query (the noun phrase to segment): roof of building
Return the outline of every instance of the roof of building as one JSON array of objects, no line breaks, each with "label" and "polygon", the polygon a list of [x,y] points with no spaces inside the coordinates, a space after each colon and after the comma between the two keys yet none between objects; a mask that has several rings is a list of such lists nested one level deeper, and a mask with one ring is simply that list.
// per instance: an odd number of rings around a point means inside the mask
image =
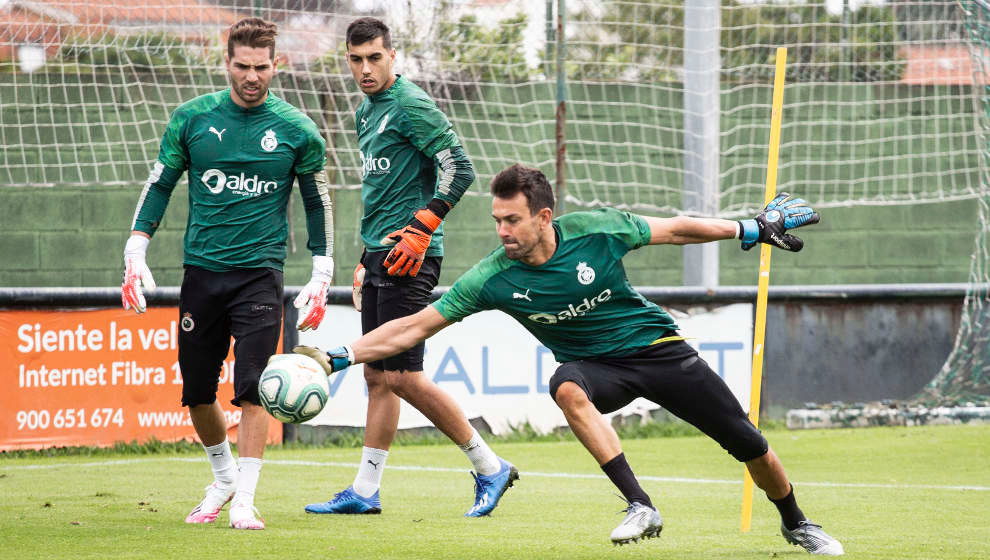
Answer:
[{"label": "roof of building", "polygon": [[968,47],[962,44],[953,45],[919,45],[903,47],[902,55],[906,63],[901,83],[913,85],[969,85],[973,83],[973,68],[972,59]]},{"label": "roof of building", "polygon": [[33,13],[42,18],[63,24],[80,25],[127,26],[161,24],[168,25],[211,24],[229,26],[241,17],[236,12],[223,8],[204,4],[194,0],[178,0],[174,1],[158,0],[10,0],[0,13],[18,11],[24,13]]}]

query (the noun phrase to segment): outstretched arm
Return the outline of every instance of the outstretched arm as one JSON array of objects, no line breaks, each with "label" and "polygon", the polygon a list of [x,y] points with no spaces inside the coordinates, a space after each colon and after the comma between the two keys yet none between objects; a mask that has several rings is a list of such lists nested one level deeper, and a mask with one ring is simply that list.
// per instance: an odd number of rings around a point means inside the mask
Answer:
[{"label": "outstretched arm", "polygon": [[375,361],[397,354],[414,346],[451,324],[432,306],[428,306],[416,313],[387,322],[356,340],[350,345],[333,348],[325,353],[317,348],[305,346],[297,346],[292,351],[314,358],[321,364],[328,375],[354,364]]},{"label": "outstretched arm", "polygon": [[683,245],[737,238],[739,227],[737,222],[729,220],[713,218],[700,218],[681,216],[670,218],[662,218],[643,216],[650,228],[650,245],[665,244]]},{"label": "outstretched arm", "polygon": [[433,306],[428,305],[417,313],[389,321],[363,336],[351,344],[356,364],[379,360],[400,353],[427,339],[450,324]]},{"label": "outstretched arm", "polygon": [[787,230],[818,223],[821,216],[799,198],[792,199],[788,193],[780,193],[754,218],[736,222],[717,218],[698,218],[683,216],[669,218],[643,217],[650,229],[650,244],[672,244],[681,245],[737,238],[742,240],[742,249],[749,250],[758,243],[765,243],[790,251],[797,252],[803,248],[803,240],[788,233]]}]

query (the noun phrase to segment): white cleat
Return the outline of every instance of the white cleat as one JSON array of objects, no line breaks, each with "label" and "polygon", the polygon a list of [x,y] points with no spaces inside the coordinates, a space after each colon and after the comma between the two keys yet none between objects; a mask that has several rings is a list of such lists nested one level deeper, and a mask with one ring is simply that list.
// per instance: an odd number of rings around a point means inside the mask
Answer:
[{"label": "white cleat", "polygon": [[186,516],[185,522],[193,524],[213,523],[222,509],[232,498],[235,492],[235,487],[222,487],[214,482],[206,488],[206,494],[203,500]]},{"label": "white cleat", "polygon": [[800,522],[799,526],[792,531],[781,525],[781,533],[790,544],[802,547],[811,554],[837,556],[845,554],[841,543],[823,531],[821,526],[806,520]]},{"label": "white cleat", "polygon": [[660,536],[663,526],[662,518],[656,509],[633,501],[624,511],[628,513],[623,521],[612,531],[610,537],[614,545],[621,545],[638,541],[642,539]]},{"label": "white cleat", "polygon": [[229,512],[230,520],[230,527],[235,529],[252,530],[261,530],[265,528],[265,522],[261,517],[256,507],[250,504],[236,502],[231,505]]}]

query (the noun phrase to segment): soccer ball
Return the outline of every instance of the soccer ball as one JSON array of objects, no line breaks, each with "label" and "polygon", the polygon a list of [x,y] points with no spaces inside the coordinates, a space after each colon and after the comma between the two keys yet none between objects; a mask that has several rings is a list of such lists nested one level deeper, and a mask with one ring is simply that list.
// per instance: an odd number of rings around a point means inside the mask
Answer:
[{"label": "soccer ball", "polygon": [[315,417],[324,407],[330,397],[330,388],[328,378],[319,364],[309,356],[294,354],[276,354],[270,359],[259,380],[259,395],[262,406],[274,417],[280,421],[295,424],[305,422]]}]

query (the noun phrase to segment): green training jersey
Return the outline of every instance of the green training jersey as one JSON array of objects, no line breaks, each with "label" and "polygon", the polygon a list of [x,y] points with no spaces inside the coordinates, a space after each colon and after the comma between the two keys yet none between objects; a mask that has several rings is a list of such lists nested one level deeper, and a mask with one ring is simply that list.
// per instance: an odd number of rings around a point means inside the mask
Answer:
[{"label": "green training jersey", "polygon": [[[375,95],[367,96],[357,109],[355,117],[362,167],[362,197],[364,212],[361,223],[361,236],[367,251],[372,252],[390,250],[380,242],[382,238],[407,224],[417,209],[424,207],[434,195],[444,199],[444,184],[437,185],[437,163],[433,160],[440,152],[461,145],[449,121],[426,92],[400,74],[388,89]],[[426,256],[442,256],[442,224],[433,234]]]},{"label": "green training jersey", "polygon": [[288,230],[287,209],[292,186],[297,176],[317,176],[317,180],[299,181],[306,208],[311,250],[316,254],[332,254],[332,218],[325,178],[325,143],[313,121],[300,111],[270,92],[264,104],[250,108],[239,107],[231,98],[229,88],[188,101],[174,111],[162,139],[157,163],[139,201],[132,228],[151,234],[157,229],[170,195],[182,172],[189,170],[189,209],[184,241],[184,263],[215,271],[267,267],[281,270],[285,259]]},{"label": "green training jersey", "polygon": [[630,286],[621,260],[625,253],[650,243],[649,225],[640,217],[613,209],[602,209],[596,211],[570,213],[554,220],[553,226],[557,236],[557,248],[549,260],[540,266],[532,266],[506,258],[504,248],[499,248],[460,277],[443,297],[433,304],[446,320],[455,322],[481,310],[498,309],[513,317],[554,353],[559,363],[597,356],[623,356],[647,346],[667,332],[677,328],[671,316],[655,304],[646,300]]}]

